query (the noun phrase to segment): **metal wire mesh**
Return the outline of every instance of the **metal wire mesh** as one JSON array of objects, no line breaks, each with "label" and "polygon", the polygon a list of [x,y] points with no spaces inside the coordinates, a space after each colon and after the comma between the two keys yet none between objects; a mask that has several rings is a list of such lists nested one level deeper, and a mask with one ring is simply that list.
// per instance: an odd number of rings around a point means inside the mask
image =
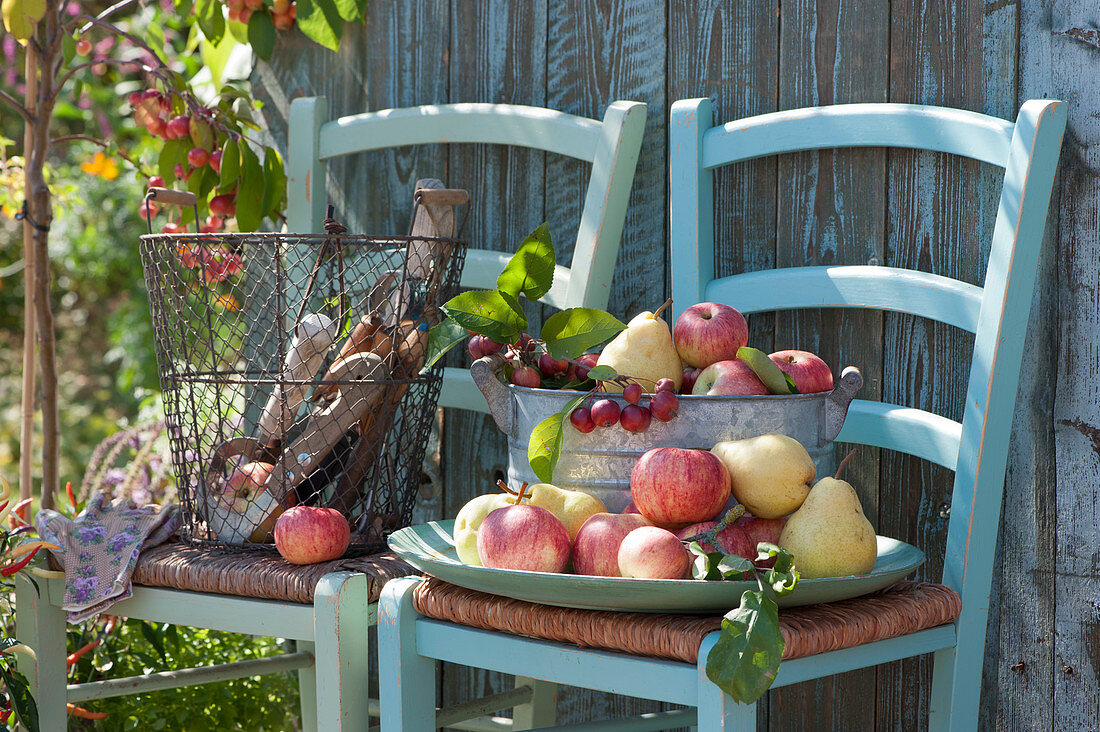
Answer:
[{"label": "metal wire mesh", "polygon": [[141,236],[141,255],[149,293],[168,429],[183,518],[180,538],[192,544],[273,552],[271,530],[278,515],[292,504],[327,506],[343,512],[352,527],[351,554],[382,548],[388,532],[408,524],[441,382],[440,366],[420,376],[426,354],[428,329],[442,317],[438,306],[456,292],[466,249],[463,241],[439,238],[257,234]]}]

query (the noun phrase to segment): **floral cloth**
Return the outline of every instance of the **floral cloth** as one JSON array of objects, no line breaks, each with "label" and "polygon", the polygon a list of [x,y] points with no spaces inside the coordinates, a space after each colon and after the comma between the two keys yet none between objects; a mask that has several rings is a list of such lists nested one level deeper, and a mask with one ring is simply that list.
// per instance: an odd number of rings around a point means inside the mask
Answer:
[{"label": "floral cloth", "polygon": [[108,497],[101,493],[93,496],[84,511],[73,520],[54,511],[41,509],[35,518],[40,537],[61,547],[61,552],[53,552],[63,565],[66,576],[66,590],[62,609],[67,610],[69,623],[77,623],[106,610],[116,601],[129,598],[132,594],[130,579],[142,548],[154,546],[167,540],[179,525],[178,505],[162,506],[154,505],[138,506],[128,498],[120,498],[108,503]]}]

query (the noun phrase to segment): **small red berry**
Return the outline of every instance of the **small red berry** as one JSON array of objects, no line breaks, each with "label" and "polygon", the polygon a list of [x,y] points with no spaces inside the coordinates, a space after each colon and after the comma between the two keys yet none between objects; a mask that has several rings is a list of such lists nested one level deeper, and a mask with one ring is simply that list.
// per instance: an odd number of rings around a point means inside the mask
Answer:
[{"label": "small red berry", "polygon": [[539,356],[538,363],[538,367],[544,376],[549,377],[554,377],[565,373],[568,369],[569,363],[564,360],[557,360],[552,358],[549,353],[544,353]]},{"label": "small red berry", "polygon": [[479,335],[473,335],[468,342],[468,352],[472,359],[476,360],[485,355],[482,350],[483,336]]},{"label": "small red berry", "polygon": [[220,166],[223,154],[221,150],[215,150],[214,152],[210,153],[208,163],[215,173],[220,173]]},{"label": "small red berry", "polygon": [[190,117],[185,115],[179,115],[169,120],[166,127],[166,131],[168,139],[183,139],[190,136]]},{"label": "small red berry", "polygon": [[153,176],[149,179],[148,183],[149,187],[153,187],[162,188],[165,186],[165,182],[163,178],[159,176]]},{"label": "small red berry", "polygon": [[652,416],[649,409],[635,404],[629,404],[621,410],[620,423],[625,430],[635,434],[643,432],[650,426]]},{"label": "small red berry", "polygon": [[188,161],[193,167],[198,168],[205,166],[208,162],[210,157],[208,151],[200,147],[195,147],[188,151],[187,157]]},{"label": "small red berry", "polygon": [[592,432],[596,426],[592,418],[590,410],[583,407],[574,409],[570,416],[570,423],[580,432],[586,434]]},{"label": "small red berry", "polygon": [[518,386],[533,388],[538,388],[541,382],[541,378],[538,371],[534,368],[529,366],[524,366],[514,370],[511,376],[511,383]]},{"label": "small red berry", "polygon": [[212,214],[219,216],[232,216],[235,212],[235,205],[233,201],[233,196],[229,194],[222,194],[213,197],[209,203],[209,209]]},{"label": "small red berry", "polygon": [[641,385],[637,383],[629,383],[623,390],[623,399],[630,404],[637,404],[643,392]]},{"label": "small red berry", "polygon": [[674,381],[669,378],[662,378],[657,381],[655,385],[655,392],[663,392],[661,391],[675,392],[676,387]]},{"label": "small red berry", "polygon": [[679,401],[677,396],[673,392],[665,391],[661,391],[654,395],[650,402],[649,408],[653,416],[660,421],[665,422],[671,421],[678,413]]},{"label": "small red berry", "polygon": [[90,54],[92,50],[92,46],[91,42],[85,39],[82,39],[76,42],[75,48],[77,55],[86,56]]},{"label": "small red berry", "polygon": [[140,105],[142,100],[143,96],[142,92],[138,91],[133,91],[128,96],[128,101],[131,107],[135,108]]},{"label": "small red berry", "polygon": [[621,410],[617,402],[609,399],[602,399],[595,402],[591,408],[591,417],[596,425],[602,427],[609,427],[617,422],[620,418]]}]

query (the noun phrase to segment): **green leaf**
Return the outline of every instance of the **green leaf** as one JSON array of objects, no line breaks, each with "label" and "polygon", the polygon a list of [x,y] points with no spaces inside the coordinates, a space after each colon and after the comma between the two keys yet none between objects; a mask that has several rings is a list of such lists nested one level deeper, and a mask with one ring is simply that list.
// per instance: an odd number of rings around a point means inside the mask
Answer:
[{"label": "green leaf", "polygon": [[242,167],[237,191],[236,206],[236,215],[238,226],[241,232],[252,232],[257,230],[262,222],[264,212],[262,206],[264,191],[264,172],[258,158],[248,145],[244,144],[240,147],[242,159]]},{"label": "green leaf", "polygon": [[775,565],[764,573],[764,581],[779,598],[794,591],[800,578],[800,574],[794,564],[794,558],[791,553],[774,544],[760,541],[757,548],[758,554],[757,561],[762,561],[775,557]]},{"label": "green leaf", "polygon": [[745,579],[744,573],[753,571],[754,567],[753,562],[748,559],[735,554],[727,554],[717,563],[717,569],[721,574],[723,578],[735,581]]},{"label": "green leaf", "polygon": [[297,0],[297,25],[306,36],[321,45],[334,51],[338,48],[343,25],[343,21],[337,8],[332,0]]},{"label": "green leaf", "polygon": [[176,181],[174,169],[177,164],[185,164],[189,146],[189,140],[178,139],[167,141],[162,148],[158,162],[158,173],[166,182],[169,187],[173,187],[174,183],[167,183],[169,181]]},{"label": "green leaf", "polygon": [[735,700],[747,704],[754,703],[767,691],[775,679],[782,657],[784,642],[780,631],[777,604],[759,591],[746,590],[742,595],[740,606],[725,616],[718,641],[709,653],[706,662],[706,676]]},{"label": "green leaf", "polygon": [[238,21],[228,21],[227,28],[231,37],[241,44],[249,44],[247,25]]},{"label": "green leaf", "polygon": [[355,22],[361,20],[364,16],[365,6],[365,2],[360,2],[360,0],[335,0],[335,6],[340,17],[349,22]]},{"label": "green leaf", "polygon": [[544,223],[525,238],[498,277],[497,282],[498,289],[507,292],[517,297],[522,294],[532,301],[539,299],[550,290],[554,277],[555,257],[548,226]]},{"label": "green leaf", "polygon": [[284,167],[283,162],[278,152],[273,148],[266,148],[264,158],[263,168],[264,172],[264,192],[261,207],[264,216],[268,216],[274,220],[273,210],[282,199],[286,189]]},{"label": "green leaf", "polygon": [[607,365],[598,365],[589,370],[587,378],[596,381],[607,381],[615,379],[618,375],[617,371],[613,368]]},{"label": "green leaf", "polygon": [[499,343],[509,343],[515,341],[528,325],[524,315],[514,307],[514,299],[510,300],[499,291],[491,290],[464,292],[449,301],[443,306],[444,312],[465,329],[484,335]]},{"label": "green leaf", "polygon": [[208,41],[216,45],[221,41],[226,29],[225,21],[222,11],[222,4],[216,0],[196,0],[194,10],[196,20],[203,34]]},{"label": "green leaf", "polygon": [[269,61],[273,52],[275,40],[275,30],[272,15],[265,10],[259,10],[252,14],[247,25],[247,35],[253,50],[264,61]]},{"label": "green leaf", "polygon": [[223,145],[220,172],[220,178],[218,188],[220,192],[227,192],[236,184],[240,172],[241,164],[240,148],[236,139],[231,138]]},{"label": "green leaf", "polygon": [[694,579],[710,581],[719,581],[724,579],[718,568],[718,564],[724,556],[721,552],[707,552],[703,549],[698,541],[693,541],[688,546],[689,553],[694,554],[692,570],[692,575]]},{"label": "green leaf", "polygon": [[45,15],[47,8],[46,0],[2,0],[0,7],[2,13],[4,24],[10,34],[22,45],[26,45],[26,43],[34,34],[37,24]]},{"label": "green leaf", "polygon": [[429,330],[426,362],[420,373],[425,373],[444,355],[452,348],[465,340],[469,335],[466,329],[450,318],[447,318]]},{"label": "green leaf", "polygon": [[737,350],[737,359],[742,361],[750,367],[772,394],[781,395],[799,393],[792,380],[764,353],[758,349],[747,346],[743,346]]},{"label": "green leaf", "polygon": [[167,658],[161,634],[151,623],[145,622],[141,622],[140,628],[143,636],[154,648],[159,654],[164,665],[168,664]]},{"label": "green leaf", "polygon": [[165,43],[165,36],[162,27],[156,23],[151,23],[146,27],[145,36],[146,43],[162,58],[166,55],[164,51]]},{"label": "green leaf", "polygon": [[29,683],[23,674],[13,669],[9,669],[6,663],[0,663],[0,676],[4,681],[8,696],[19,721],[31,732],[39,732],[39,718],[37,706],[34,698],[30,691]]},{"label": "green leaf", "polygon": [[626,328],[626,325],[613,316],[599,309],[587,308],[571,308],[554,313],[545,321],[540,336],[545,341],[551,356],[556,359],[571,358],[575,359],[591,348],[607,341]]},{"label": "green leaf", "polygon": [[533,471],[542,482],[550,483],[559,458],[564,434],[564,423],[568,416],[579,403],[589,396],[585,391],[568,402],[562,411],[543,420],[532,431],[528,446],[528,461]]},{"label": "green leaf", "polygon": [[[62,56],[66,64],[71,64],[76,53],[76,40],[72,35],[66,34],[62,39]],[[79,95],[74,95],[74,98],[79,98]]]},{"label": "green leaf", "polygon": [[220,42],[215,44],[205,39],[199,44],[199,51],[202,62],[211,72],[211,80],[216,90],[221,91],[222,87],[224,69],[238,43],[232,34],[224,34]]}]

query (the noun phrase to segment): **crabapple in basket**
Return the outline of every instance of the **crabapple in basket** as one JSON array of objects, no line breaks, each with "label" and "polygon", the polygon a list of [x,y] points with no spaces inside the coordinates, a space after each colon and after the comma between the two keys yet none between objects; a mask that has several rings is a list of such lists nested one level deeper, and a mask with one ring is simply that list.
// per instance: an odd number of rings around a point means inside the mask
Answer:
[{"label": "crabapple in basket", "polygon": [[731,478],[726,468],[716,456],[705,450],[677,448],[654,448],[643,454],[632,470],[630,481],[632,498],[642,515],[658,525],[677,526],[713,519],[725,505],[731,494]]},{"label": "crabapple in basket", "polygon": [[793,380],[799,392],[803,394],[824,392],[833,390],[833,376],[830,368],[821,358],[810,352],[795,350],[785,350],[770,354],[769,358]]},{"label": "crabapple in basket", "polygon": [[686,309],[677,319],[674,328],[674,339],[677,350],[684,364],[699,368],[704,368],[716,362],[735,359],[738,349],[747,344],[748,334],[747,322],[742,314],[732,306],[716,303],[699,303]]},{"label": "crabapple in basket", "polygon": [[493,568],[560,573],[569,561],[571,548],[568,530],[560,520],[547,509],[527,504],[519,504],[493,510],[483,520],[477,533],[477,545],[478,555],[483,566]]},{"label": "crabapple in basket", "polygon": [[296,506],[286,510],[275,523],[274,536],[276,547],[285,560],[293,564],[309,564],[337,559],[345,553],[350,541],[350,527],[342,513],[332,508],[313,506]]}]

